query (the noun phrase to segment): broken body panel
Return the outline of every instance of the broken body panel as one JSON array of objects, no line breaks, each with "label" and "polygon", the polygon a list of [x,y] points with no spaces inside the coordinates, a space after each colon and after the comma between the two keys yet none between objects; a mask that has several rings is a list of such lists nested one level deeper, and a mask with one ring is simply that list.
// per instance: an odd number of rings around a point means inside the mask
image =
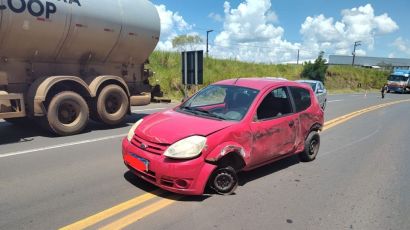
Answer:
[{"label": "broken body panel", "polygon": [[[125,164],[137,175],[150,182],[164,189],[179,193],[197,195],[202,194],[210,176],[217,167],[221,159],[233,154],[241,159],[242,164],[239,170],[246,171],[303,151],[305,140],[312,130],[320,130],[323,124],[323,113],[313,92],[308,86],[286,81],[271,81],[252,79],[248,80],[242,79],[238,82],[226,81],[215,83],[215,85],[223,85],[244,86],[256,89],[260,91],[249,108],[245,116],[239,121],[229,121],[186,114],[181,110],[184,104],[171,110],[145,117],[142,123],[137,128],[131,141],[123,139],[123,156]],[[293,86],[302,88],[309,92],[313,103],[306,110],[296,113],[293,99],[292,113],[270,119],[262,120],[255,119],[259,107],[266,96],[276,88]],[[202,149],[201,154],[193,159],[177,160],[164,156],[164,152],[174,143],[188,137],[196,135],[206,137],[206,146]],[[138,156],[145,160],[153,167],[146,170],[138,170],[135,166],[139,161]],[[187,180],[186,187],[178,186],[178,180]]]}]

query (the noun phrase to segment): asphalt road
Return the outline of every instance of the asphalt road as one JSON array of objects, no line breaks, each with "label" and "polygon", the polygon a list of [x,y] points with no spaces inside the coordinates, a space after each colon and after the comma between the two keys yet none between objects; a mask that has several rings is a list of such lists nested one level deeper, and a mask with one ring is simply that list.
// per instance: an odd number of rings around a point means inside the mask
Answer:
[{"label": "asphalt road", "polygon": [[[240,185],[234,195],[228,196],[213,195],[197,197],[185,197],[179,196],[165,199],[173,194],[152,195],[156,188],[140,180],[128,172],[122,162],[120,147],[121,137],[126,135],[130,125],[144,115],[173,106],[164,104],[153,104],[147,107],[133,108],[134,114],[129,117],[127,125],[114,129],[108,129],[96,123],[90,124],[84,134],[68,137],[53,137],[34,126],[17,127],[0,120],[0,229],[57,229],[68,225],[74,228],[95,222],[90,228],[127,226],[128,229],[358,229],[410,229],[410,183],[410,155],[408,149],[410,130],[408,119],[410,103],[406,102],[374,110],[341,123],[321,133],[322,145],[317,159],[310,163],[300,163],[296,157],[291,157],[250,172],[240,174]],[[329,95],[326,117],[328,121],[353,112],[376,105],[410,98],[410,95],[388,94],[384,101],[378,94]],[[142,199],[146,202],[136,202]]]}]

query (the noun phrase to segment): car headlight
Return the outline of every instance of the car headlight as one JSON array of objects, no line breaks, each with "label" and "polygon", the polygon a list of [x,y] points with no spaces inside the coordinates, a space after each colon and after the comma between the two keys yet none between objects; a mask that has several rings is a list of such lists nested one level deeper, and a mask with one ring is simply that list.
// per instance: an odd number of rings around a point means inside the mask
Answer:
[{"label": "car headlight", "polygon": [[202,136],[192,136],[187,138],[186,138],[179,141],[173,144],[165,151],[164,155],[167,157],[177,159],[188,159],[193,158],[199,155],[205,146],[206,144],[207,138]]},{"label": "car headlight", "polygon": [[132,139],[135,134],[135,131],[138,126],[142,123],[143,119],[141,119],[137,121],[131,128],[128,133],[127,138],[130,143]]}]

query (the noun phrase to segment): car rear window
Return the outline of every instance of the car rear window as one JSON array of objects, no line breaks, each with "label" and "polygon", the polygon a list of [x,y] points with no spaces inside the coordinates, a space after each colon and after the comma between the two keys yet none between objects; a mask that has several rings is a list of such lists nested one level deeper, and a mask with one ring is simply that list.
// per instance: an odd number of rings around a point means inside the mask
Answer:
[{"label": "car rear window", "polygon": [[297,87],[290,87],[291,92],[295,103],[296,108],[296,112],[300,112],[305,110],[311,106],[311,99],[309,91],[303,88]]}]

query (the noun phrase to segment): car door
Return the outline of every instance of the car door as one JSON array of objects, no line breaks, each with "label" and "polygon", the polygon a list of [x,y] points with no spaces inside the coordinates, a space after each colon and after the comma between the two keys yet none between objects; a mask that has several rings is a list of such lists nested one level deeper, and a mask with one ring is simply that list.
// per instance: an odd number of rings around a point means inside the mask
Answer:
[{"label": "car door", "polygon": [[252,165],[257,165],[273,159],[287,154],[295,150],[295,141],[297,132],[296,128],[299,124],[298,123],[297,117],[293,111],[289,93],[287,87],[279,87],[268,92],[260,103],[255,114],[254,119],[250,126],[251,128],[253,139],[251,151]]},{"label": "car door", "polygon": [[325,100],[325,95],[324,88],[322,84],[323,83],[318,82],[317,85],[316,89],[316,93],[320,106],[321,104],[322,108]]}]

